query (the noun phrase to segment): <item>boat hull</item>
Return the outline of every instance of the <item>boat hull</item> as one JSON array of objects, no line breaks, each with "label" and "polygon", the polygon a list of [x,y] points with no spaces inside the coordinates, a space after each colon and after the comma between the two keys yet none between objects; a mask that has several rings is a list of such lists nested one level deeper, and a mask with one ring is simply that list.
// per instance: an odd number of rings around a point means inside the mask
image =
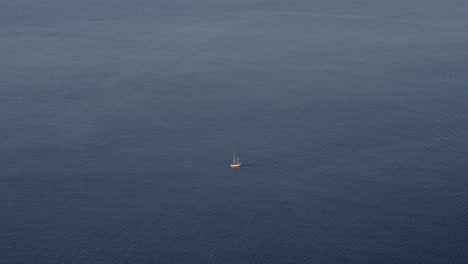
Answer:
[{"label": "boat hull", "polygon": [[242,165],[239,163],[237,164],[232,164],[230,165],[232,169],[233,168],[238,168]]}]

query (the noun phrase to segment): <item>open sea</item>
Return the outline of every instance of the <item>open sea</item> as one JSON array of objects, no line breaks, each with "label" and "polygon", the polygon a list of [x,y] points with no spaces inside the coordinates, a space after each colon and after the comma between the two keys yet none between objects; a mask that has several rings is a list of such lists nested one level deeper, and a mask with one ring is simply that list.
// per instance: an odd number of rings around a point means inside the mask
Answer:
[{"label": "open sea", "polygon": [[[79,0],[0,0],[0,263],[416,263],[468,263],[468,2],[464,0],[287,0]],[[234,152],[238,153],[244,166],[234,170],[229,167]]]}]

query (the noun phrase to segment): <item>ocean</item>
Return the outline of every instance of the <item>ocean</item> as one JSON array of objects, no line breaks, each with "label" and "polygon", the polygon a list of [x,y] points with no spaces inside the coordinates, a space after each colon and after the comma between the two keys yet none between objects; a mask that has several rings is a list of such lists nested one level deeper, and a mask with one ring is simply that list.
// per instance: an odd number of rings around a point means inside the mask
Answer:
[{"label": "ocean", "polygon": [[[468,258],[468,46],[468,1],[400,0],[326,0],[256,0],[252,1],[204,0],[101,0],[0,1],[0,263],[439,263],[466,263]],[[239,154],[243,166],[237,170],[229,167],[234,152]]]}]

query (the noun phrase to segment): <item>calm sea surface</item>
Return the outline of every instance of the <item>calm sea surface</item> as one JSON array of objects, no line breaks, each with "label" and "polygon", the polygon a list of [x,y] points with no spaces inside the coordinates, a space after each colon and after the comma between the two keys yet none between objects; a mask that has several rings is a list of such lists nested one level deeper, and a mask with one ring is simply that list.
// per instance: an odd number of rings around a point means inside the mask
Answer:
[{"label": "calm sea surface", "polygon": [[[399,0],[261,1],[195,0],[191,1],[67,0],[0,1],[0,263],[428,263],[468,263],[468,5],[466,1]],[[236,171],[228,168],[233,152],[239,153],[244,166]]]}]

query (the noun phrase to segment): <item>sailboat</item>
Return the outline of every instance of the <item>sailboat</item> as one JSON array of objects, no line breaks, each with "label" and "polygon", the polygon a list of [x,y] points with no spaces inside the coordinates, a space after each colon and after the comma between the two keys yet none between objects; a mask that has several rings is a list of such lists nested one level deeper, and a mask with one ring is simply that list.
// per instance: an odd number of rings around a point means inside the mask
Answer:
[{"label": "sailboat", "polygon": [[234,153],[233,163],[230,165],[232,169],[233,168],[239,168],[241,166],[241,162],[240,161],[239,156]]}]

